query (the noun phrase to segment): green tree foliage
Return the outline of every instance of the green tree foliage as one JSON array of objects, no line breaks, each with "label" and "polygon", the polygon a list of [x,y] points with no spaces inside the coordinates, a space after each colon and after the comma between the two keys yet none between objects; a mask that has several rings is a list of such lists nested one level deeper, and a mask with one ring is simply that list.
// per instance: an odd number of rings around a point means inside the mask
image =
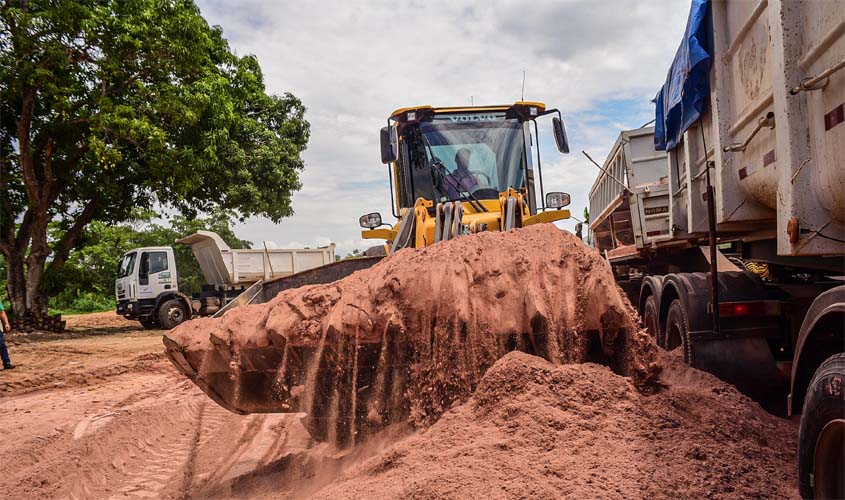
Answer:
[{"label": "green tree foliage", "polygon": [[292,94],[267,95],[260,66],[253,56],[237,57],[230,49],[219,27],[210,27],[191,0],[0,0],[0,219],[0,251],[6,259],[9,298],[16,313],[44,314],[53,286],[41,286],[60,282],[63,268],[93,220],[106,226],[129,219],[136,210],[169,207],[190,218],[198,213],[221,209],[234,211],[239,218],[260,214],[276,221],[292,214],[290,194],[300,188],[301,155],[310,134],[303,104]]},{"label": "green tree foliage", "polygon": [[230,227],[234,217],[231,212],[218,211],[206,217],[190,219],[180,215],[175,216],[166,224],[152,222],[153,213],[138,214],[136,219],[129,223],[113,225],[95,221],[88,225],[77,248],[71,252],[61,273],[50,274],[42,286],[49,289],[53,298],[50,305],[58,309],[84,312],[114,308],[114,287],[119,262],[123,254],[133,248],[155,246],[172,246],[177,260],[178,286],[184,293],[199,291],[204,283],[200,268],[188,246],[175,244],[176,240],[202,230],[214,231],[232,248],[250,248],[251,242],[238,239]]}]

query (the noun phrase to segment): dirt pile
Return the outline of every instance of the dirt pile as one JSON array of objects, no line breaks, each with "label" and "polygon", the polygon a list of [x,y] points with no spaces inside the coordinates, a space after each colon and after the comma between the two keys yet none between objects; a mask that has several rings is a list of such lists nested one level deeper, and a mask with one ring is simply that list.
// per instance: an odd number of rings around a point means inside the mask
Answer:
[{"label": "dirt pile", "polygon": [[[448,411],[436,424],[346,471],[314,496],[320,498],[470,499],[479,498],[592,498],[615,499],[646,498],[696,499],[701,498],[795,498],[795,428],[791,422],[771,416],[732,387],[705,373],[689,368],[676,359],[666,359],[662,381],[667,387],[654,395],[643,395],[626,379],[595,363],[555,366],[537,357],[515,352],[503,357],[485,374],[469,401]],[[265,483],[243,494],[254,498],[272,498],[272,477],[267,477]]]},{"label": "dirt pile", "polygon": [[417,424],[429,424],[453,404],[467,398],[482,375],[500,356],[517,349],[560,363],[596,361],[606,364],[644,388],[655,374],[654,348],[645,334],[638,331],[631,308],[616,286],[607,262],[577,238],[547,223],[504,233],[492,232],[453,240],[419,250],[403,250],[375,266],[328,285],[313,285],[283,292],[267,303],[233,309],[220,319],[209,318],[190,321],[165,336],[168,355],[177,367],[220,404],[236,412],[303,411],[309,415],[306,423],[315,438],[344,443],[354,440],[356,435],[408,419]]}]

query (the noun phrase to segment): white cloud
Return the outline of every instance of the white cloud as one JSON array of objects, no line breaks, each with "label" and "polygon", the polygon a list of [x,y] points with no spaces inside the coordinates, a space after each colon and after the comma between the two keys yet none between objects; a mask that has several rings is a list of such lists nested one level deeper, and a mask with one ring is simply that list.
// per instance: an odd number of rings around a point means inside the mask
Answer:
[{"label": "white cloud", "polygon": [[318,246],[334,240],[341,255],[379,242],[361,240],[357,220],[361,214],[378,210],[390,221],[390,199],[386,167],[379,162],[378,132],[393,109],[414,104],[450,105],[476,103],[507,103],[520,99],[522,72],[526,70],[525,99],[543,101],[563,111],[573,152],[564,158],[543,147],[545,188],[571,192],[573,215],[579,216],[597,171],[579,152],[583,149],[602,162],[621,128],[634,128],[651,119],[650,101],[662,82],[684,29],[689,3],[678,1],[601,1],[521,2],[502,0],[483,2],[451,1],[359,2],[332,0],[317,2],[240,1],[198,0],[203,14],[211,24],[221,25],[231,45],[239,54],[255,53],[264,71],[268,92],[291,92],[304,100],[313,135],[304,156],[307,165],[302,177],[303,189],[293,196],[295,215],[277,225],[256,217],[235,228],[239,236],[257,243],[265,239],[305,246]]}]

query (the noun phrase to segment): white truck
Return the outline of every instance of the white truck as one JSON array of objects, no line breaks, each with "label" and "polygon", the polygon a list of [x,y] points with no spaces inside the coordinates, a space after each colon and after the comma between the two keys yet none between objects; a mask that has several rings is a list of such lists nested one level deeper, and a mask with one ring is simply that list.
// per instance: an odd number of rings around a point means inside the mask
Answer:
[{"label": "white truck", "polygon": [[686,362],[719,375],[777,412],[801,415],[799,443],[799,490],[804,498],[845,498],[845,256],[845,3],[838,1],[758,0],[754,1],[694,0],[686,36],[657,102],[656,127],[622,132],[590,193],[590,241],[611,263],[617,280],[639,311],[647,330],[667,349],[681,347]]},{"label": "white truck", "polygon": [[189,296],[178,289],[178,275],[173,247],[152,247],[136,248],[124,254],[121,260],[115,287],[118,314],[130,319],[138,319],[145,327],[170,329],[195,315],[204,316],[217,314],[228,304],[249,289],[265,281],[290,276],[303,271],[320,267],[335,261],[334,245],[311,249],[283,249],[269,248],[259,249],[231,249],[215,232],[200,231],[177,241],[177,243],[190,245],[194,256],[199,264],[206,282],[202,290]]}]

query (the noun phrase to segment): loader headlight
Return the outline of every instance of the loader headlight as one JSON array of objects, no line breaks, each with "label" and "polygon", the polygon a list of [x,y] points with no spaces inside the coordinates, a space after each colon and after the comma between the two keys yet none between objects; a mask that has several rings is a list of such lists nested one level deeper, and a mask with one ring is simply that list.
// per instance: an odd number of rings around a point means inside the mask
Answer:
[{"label": "loader headlight", "polygon": [[362,228],[373,229],[384,224],[379,213],[370,213],[365,215],[364,215],[359,218],[359,223]]},{"label": "loader headlight", "polygon": [[568,206],[570,203],[570,196],[568,193],[558,192],[550,192],[546,194],[546,208],[559,209]]}]

